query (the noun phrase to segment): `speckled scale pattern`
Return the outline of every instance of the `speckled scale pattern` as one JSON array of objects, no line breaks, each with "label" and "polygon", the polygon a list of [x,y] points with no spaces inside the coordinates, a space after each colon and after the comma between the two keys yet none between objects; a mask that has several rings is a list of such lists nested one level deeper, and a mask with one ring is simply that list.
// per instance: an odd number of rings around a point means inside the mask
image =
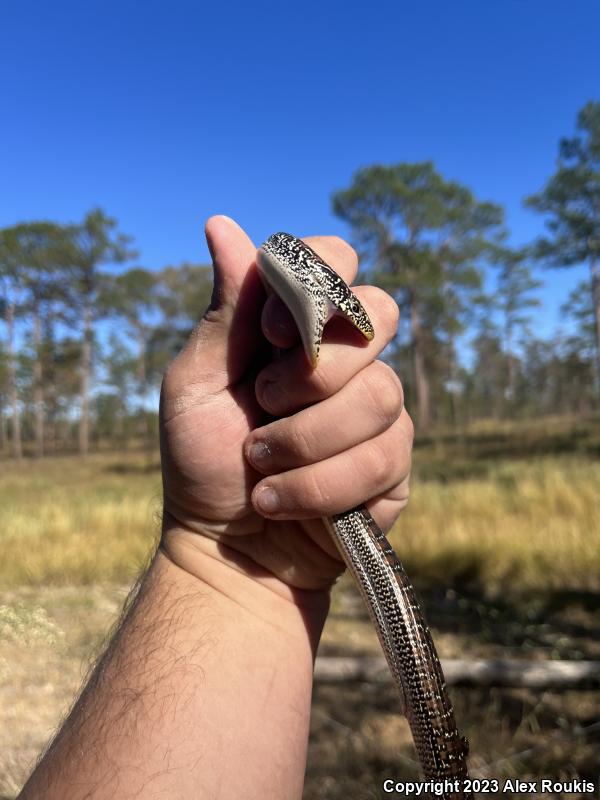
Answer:
[{"label": "speckled scale pattern", "polygon": [[[464,780],[468,778],[467,764],[468,742],[459,735],[439,659],[428,627],[425,621],[413,588],[402,565],[390,544],[365,507],[360,507],[325,521],[365,601],[391,671],[400,692],[402,709],[409,723],[425,780]],[[445,800],[470,800],[472,793],[460,791],[439,795]]]},{"label": "speckled scale pattern", "polygon": [[[402,565],[387,539],[366,508],[363,506],[324,520],[364,599],[400,695],[402,710],[409,722],[418,757],[426,780],[464,780],[468,778],[467,763],[468,743],[458,733],[440,662],[428,627],[421,612],[415,593]],[[298,282],[302,287],[303,302],[310,303],[316,313],[310,316],[317,326],[308,338],[318,355],[328,301],[340,311],[370,340],[374,337],[374,329],[362,305],[345,282],[304,242],[287,233],[275,233],[261,247],[275,260],[279,273],[289,282]],[[472,793],[461,790],[438,795],[443,800],[471,800]]]},{"label": "speckled scale pattern", "polygon": [[[313,296],[313,301],[322,308],[323,324],[325,313],[325,301],[329,302],[342,314],[369,340],[374,337],[374,328],[366,311],[359,300],[346,283],[312,248],[300,239],[288,233],[280,232],[274,234],[262,245],[262,249],[274,256],[283,269],[288,270],[288,277],[302,284],[308,293]],[[314,332],[314,344],[317,355],[320,349],[322,326]]]}]

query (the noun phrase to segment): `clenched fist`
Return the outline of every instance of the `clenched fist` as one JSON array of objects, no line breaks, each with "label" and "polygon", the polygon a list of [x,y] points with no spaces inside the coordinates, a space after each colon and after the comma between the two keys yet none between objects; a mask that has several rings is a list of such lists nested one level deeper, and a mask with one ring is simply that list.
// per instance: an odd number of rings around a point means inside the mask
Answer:
[{"label": "clenched fist", "polygon": [[[407,501],[413,424],[404,408],[401,384],[394,372],[377,358],[396,332],[398,312],[395,302],[384,291],[368,285],[354,288],[374,324],[375,339],[365,344],[342,318],[334,318],[326,328],[317,369],[310,368],[290,313],[275,295],[267,298],[255,265],[256,249],[244,231],[228,217],[216,216],[207,221],[206,234],[214,265],[215,285],[212,303],[184,348],[165,374],[161,399],[161,442],[164,488],[164,549],[179,563],[191,549],[198,549],[272,584],[273,588],[327,589],[344,567],[320,519],[365,502],[381,528],[388,529]],[[305,241],[350,284],[357,272],[357,256],[348,244],[336,237],[311,237]],[[285,349],[274,359],[272,346]]]}]

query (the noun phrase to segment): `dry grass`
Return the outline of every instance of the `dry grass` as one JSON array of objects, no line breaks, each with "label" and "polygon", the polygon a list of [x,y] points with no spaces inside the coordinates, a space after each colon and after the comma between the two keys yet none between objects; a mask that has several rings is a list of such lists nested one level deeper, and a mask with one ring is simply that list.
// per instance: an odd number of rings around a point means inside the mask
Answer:
[{"label": "dry grass", "polygon": [[38,463],[27,462],[17,467],[4,468],[0,480],[0,502],[3,512],[0,534],[0,586],[63,584],[86,584],[102,581],[131,582],[154,548],[158,532],[161,504],[161,485],[157,460],[148,465],[141,457],[133,456],[124,461],[113,456],[94,456],[83,462],[76,458],[57,458]]},{"label": "dry grass", "polygon": [[[408,569],[420,582],[495,587],[508,583],[515,587],[597,587],[600,579],[600,461],[580,448],[581,442],[595,442],[596,427],[584,433],[575,427],[570,435],[554,426],[549,432],[541,429],[469,433],[469,438],[443,437],[416,447],[412,498],[391,537]],[[86,584],[102,581],[130,582],[155,546],[159,524],[161,489],[157,458],[149,463],[140,456],[97,455],[82,463],[78,458],[60,458],[13,467],[5,464],[0,475],[0,504],[3,514],[0,536],[0,587],[55,584]],[[565,441],[579,446],[576,453],[529,455],[544,448],[563,450]]]},{"label": "dry grass", "polygon": [[[450,433],[416,443],[412,499],[391,537],[422,595],[442,656],[569,658],[598,658],[596,611],[600,594],[600,424],[559,421],[529,426],[479,426],[458,436]],[[15,797],[36,757],[71,702],[120,609],[127,589],[154,548],[159,528],[161,489],[157,458],[103,454],[88,459],[60,458],[0,466],[0,644],[0,800]],[[592,692],[536,693],[517,690],[455,691],[459,722],[472,741],[473,766],[481,772],[532,779],[541,775],[594,777],[598,767],[598,744],[587,732],[597,718],[597,699]],[[414,778],[413,748],[388,687],[351,686],[315,688],[310,755],[305,797],[352,798],[380,797],[383,777]],[[322,644],[323,653],[376,652],[378,646],[365,613],[347,583],[338,588]]]},{"label": "dry grass", "polygon": [[0,640],[2,644],[0,659],[0,798],[12,798],[17,794],[40,753],[51,737],[59,721],[69,709],[87,671],[118,614],[126,592],[123,588],[108,585],[83,587],[23,588],[4,593],[0,610]]},{"label": "dry grass", "polygon": [[435,481],[416,481],[409,506],[390,536],[410,571],[417,573],[422,581],[478,585],[494,590],[501,585],[519,588],[598,588],[600,580],[600,465],[585,458],[547,456],[532,460],[499,462],[482,477],[457,479],[447,483]]},{"label": "dry grass", "polygon": [[[108,585],[74,587],[28,587],[5,592],[0,613],[2,652],[0,659],[0,799],[14,799],[36,759],[70,705],[119,612],[127,588]],[[582,734],[597,718],[597,693],[589,691],[555,693],[510,689],[457,690],[452,691],[461,730],[471,739],[472,769],[484,775],[535,779],[541,775],[567,778],[575,773],[593,779],[598,767],[598,740]],[[408,727],[398,713],[396,694],[388,685],[344,684],[315,686],[305,799],[354,800],[383,797],[380,788],[384,779],[408,780],[417,778],[418,773]],[[322,653],[375,652],[377,645],[370,625],[348,582],[336,592],[333,611],[323,636]],[[457,634],[435,628],[435,638],[443,657],[470,654],[492,656],[510,652],[505,642],[481,642],[475,632]],[[578,618],[570,648],[585,647],[585,629],[592,634],[596,620],[591,614]],[[547,634],[549,615],[544,614],[540,629]],[[555,624],[564,636],[564,614]]]}]

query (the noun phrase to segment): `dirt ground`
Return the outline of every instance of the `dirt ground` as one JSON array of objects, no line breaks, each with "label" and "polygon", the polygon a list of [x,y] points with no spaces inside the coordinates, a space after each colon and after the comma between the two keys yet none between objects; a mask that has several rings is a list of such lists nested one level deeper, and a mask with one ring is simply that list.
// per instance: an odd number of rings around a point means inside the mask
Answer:
[{"label": "dirt ground", "polygon": [[[110,585],[87,587],[30,588],[6,591],[0,599],[0,799],[15,798],[35,760],[69,707],[117,617],[128,588]],[[460,727],[471,742],[471,769],[474,776],[504,779],[517,776],[531,780],[545,776],[565,780],[576,776],[596,781],[600,762],[600,704],[597,690],[538,692],[522,689],[466,689],[455,687],[452,694]],[[315,685],[305,800],[361,800],[399,796],[382,791],[384,779],[400,781],[419,777],[407,724],[398,714],[394,689],[384,684]],[[522,598],[512,603],[450,592],[423,596],[441,657],[470,657],[600,658],[596,613],[600,597],[586,594]],[[336,590],[332,611],[321,645],[320,655],[378,654],[378,644],[359,600],[346,580]]]}]

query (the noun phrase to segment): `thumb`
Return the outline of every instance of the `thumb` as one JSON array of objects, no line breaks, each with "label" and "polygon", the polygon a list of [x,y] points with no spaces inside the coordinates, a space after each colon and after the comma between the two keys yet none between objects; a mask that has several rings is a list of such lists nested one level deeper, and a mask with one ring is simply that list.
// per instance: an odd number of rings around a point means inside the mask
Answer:
[{"label": "thumb", "polygon": [[208,219],[205,226],[205,234],[213,265],[214,288],[209,311],[226,313],[229,322],[241,295],[244,283],[247,278],[250,265],[255,261],[256,248],[248,236],[234,220],[224,215],[215,215]]},{"label": "thumb", "polygon": [[260,320],[265,293],[255,265],[256,247],[242,228],[232,219],[222,214],[208,218],[205,228],[207,243],[212,257],[214,282],[211,304],[195,329],[177,360],[184,371],[187,380],[196,383],[200,381],[211,391],[217,391],[238,381],[246,370],[263,340],[261,332]]}]

